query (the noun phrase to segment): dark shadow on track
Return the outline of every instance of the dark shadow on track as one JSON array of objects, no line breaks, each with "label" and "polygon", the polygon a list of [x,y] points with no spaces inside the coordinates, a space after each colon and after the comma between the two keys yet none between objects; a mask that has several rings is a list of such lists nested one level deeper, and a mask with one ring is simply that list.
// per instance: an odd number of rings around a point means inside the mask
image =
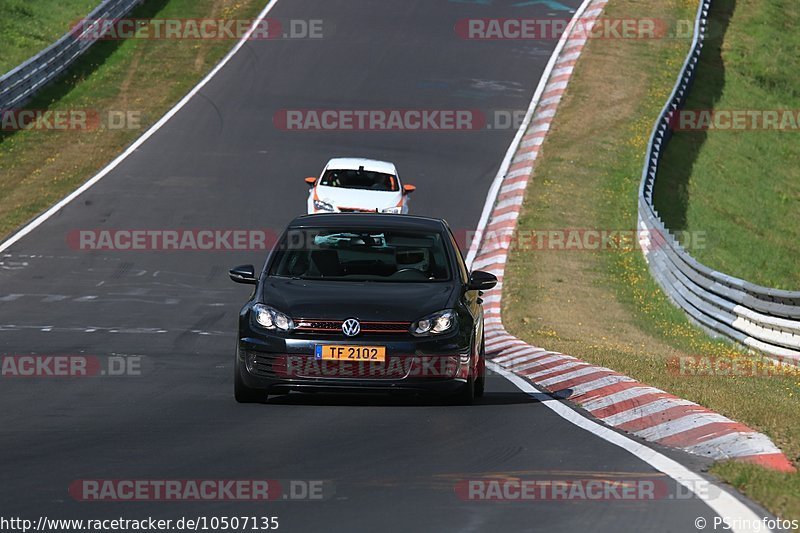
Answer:
[{"label": "dark shadow on track", "polygon": [[482,397],[476,399],[472,406],[450,406],[444,399],[430,396],[407,394],[369,394],[347,393],[298,393],[294,392],[286,395],[271,396],[267,403],[271,405],[326,406],[336,407],[342,406],[383,407],[389,406],[404,407],[451,407],[472,408],[486,406],[515,405],[517,404],[536,403],[548,397],[539,398],[522,392],[488,392]]}]

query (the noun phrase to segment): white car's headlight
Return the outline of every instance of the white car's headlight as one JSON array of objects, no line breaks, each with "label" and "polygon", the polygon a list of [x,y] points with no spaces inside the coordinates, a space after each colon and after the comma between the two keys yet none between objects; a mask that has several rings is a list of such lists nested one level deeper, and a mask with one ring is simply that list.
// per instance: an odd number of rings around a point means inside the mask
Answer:
[{"label": "white car's headlight", "polygon": [[401,206],[394,206],[396,207],[391,207],[382,209],[381,211],[382,213],[399,214],[403,211]]},{"label": "white car's headlight", "polygon": [[271,307],[261,304],[255,304],[252,309],[253,316],[257,324],[267,329],[274,330],[288,331],[293,330],[295,326],[291,318]]},{"label": "white car's headlight", "polygon": [[452,331],[456,326],[456,315],[453,310],[447,309],[427,316],[412,323],[410,330],[411,334],[415,336],[425,336],[442,334]]},{"label": "white car's headlight", "polygon": [[332,212],[335,211],[334,206],[330,203],[320,200],[314,200],[313,203],[315,209],[321,211],[328,211]]}]

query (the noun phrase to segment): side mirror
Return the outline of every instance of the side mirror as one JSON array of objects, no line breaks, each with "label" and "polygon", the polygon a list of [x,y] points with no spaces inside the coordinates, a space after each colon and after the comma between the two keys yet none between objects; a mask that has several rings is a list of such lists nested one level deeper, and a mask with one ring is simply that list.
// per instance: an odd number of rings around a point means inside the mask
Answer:
[{"label": "side mirror", "polygon": [[413,193],[416,189],[417,188],[413,185],[407,184],[403,186],[403,194],[407,195]]},{"label": "side mirror", "polygon": [[229,276],[231,280],[237,283],[248,284],[258,284],[253,265],[241,265],[229,270]]},{"label": "side mirror", "polygon": [[469,282],[467,288],[470,290],[475,290],[484,291],[493,288],[497,284],[497,280],[496,276],[490,273],[482,271],[473,271],[470,276]]},{"label": "side mirror", "polygon": [[313,187],[315,185],[317,178],[313,177],[307,177],[306,176],[305,181],[309,187]]}]

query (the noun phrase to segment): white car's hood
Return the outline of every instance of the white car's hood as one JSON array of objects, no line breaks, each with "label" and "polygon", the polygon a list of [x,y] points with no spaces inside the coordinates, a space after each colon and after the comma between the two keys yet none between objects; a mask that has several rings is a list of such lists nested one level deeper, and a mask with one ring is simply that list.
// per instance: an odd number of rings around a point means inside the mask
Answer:
[{"label": "white car's hood", "polygon": [[402,199],[402,191],[393,192],[365,190],[359,189],[351,189],[339,187],[332,187],[319,185],[316,188],[317,197],[322,201],[330,203],[337,207],[354,208],[371,210],[388,208],[397,206]]}]

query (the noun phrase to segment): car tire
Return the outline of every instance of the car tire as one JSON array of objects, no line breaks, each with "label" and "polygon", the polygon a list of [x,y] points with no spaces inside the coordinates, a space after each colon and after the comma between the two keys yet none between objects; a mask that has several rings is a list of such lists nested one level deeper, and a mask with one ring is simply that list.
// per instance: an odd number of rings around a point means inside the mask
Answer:
[{"label": "car tire", "polygon": [[478,375],[475,381],[475,387],[474,396],[477,398],[483,397],[485,390],[486,371],[485,350],[485,346],[482,340],[481,351],[480,349],[478,368]]},{"label": "car tire", "polygon": [[240,363],[238,353],[235,358],[234,370],[235,374],[234,379],[234,398],[239,403],[266,403],[268,395],[266,389],[257,389],[249,387],[243,382],[241,375]]},{"label": "car tire", "polygon": [[463,385],[462,389],[455,394],[452,399],[455,405],[472,405],[472,402],[475,401],[475,378],[471,378]]},{"label": "car tire", "polygon": [[452,405],[471,405],[475,398],[475,387],[476,381],[474,377],[470,377],[460,390],[453,394],[449,399],[449,403]]}]

